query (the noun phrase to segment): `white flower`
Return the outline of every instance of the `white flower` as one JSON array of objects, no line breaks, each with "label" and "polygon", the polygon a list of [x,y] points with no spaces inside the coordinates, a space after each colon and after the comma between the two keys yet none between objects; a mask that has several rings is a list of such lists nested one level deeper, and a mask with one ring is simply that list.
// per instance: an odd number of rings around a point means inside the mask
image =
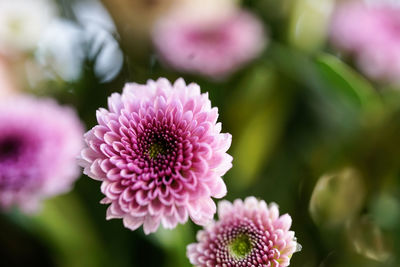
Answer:
[{"label": "white flower", "polygon": [[35,47],[46,27],[52,19],[56,16],[57,12],[56,7],[52,1],[48,0],[0,0],[0,53],[7,54],[14,50],[25,51],[29,51]]}]

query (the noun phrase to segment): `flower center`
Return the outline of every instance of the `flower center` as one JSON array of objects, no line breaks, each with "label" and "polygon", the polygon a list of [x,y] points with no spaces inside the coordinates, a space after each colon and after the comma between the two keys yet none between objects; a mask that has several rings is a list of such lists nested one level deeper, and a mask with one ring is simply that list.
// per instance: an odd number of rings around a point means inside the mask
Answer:
[{"label": "flower center", "polygon": [[230,253],[236,258],[241,259],[245,257],[251,252],[252,246],[249,236],[245,234],[242,234],[238,236],[228,245]]},{"label": "flower center", "polygon": [[19,154],[21,146],[21,142],[17,138],[11,137],[6,137],[5,139],[1,140],[0,141],[0,161],[1,161],[15,157]]},{"label": "flower center", "polygon": [[215,25],[217,26],[212,29],[199,29],[196,31],[191,32],[187,35],[189,40],[198,44],[215,46],[215,44],[221,44],[225,43],[228,38],[227,36],[226,29],[224,29],[224,25]]},{"label": "flower center", "polygon": [[164,146],[161,142],[157,142],[152,144],[151,144],[147,152],[147,155],[152,159],[156,158],[159,154],[164,155],[166,153],[166,149],[165,144]]}]

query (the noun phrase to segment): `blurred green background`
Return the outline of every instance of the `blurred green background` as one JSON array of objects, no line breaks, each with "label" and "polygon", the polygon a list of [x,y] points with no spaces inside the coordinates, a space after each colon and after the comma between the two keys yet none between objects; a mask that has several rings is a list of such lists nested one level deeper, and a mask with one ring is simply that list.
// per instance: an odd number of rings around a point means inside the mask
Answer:
[{"label": "blurred green background", "polygon": [[[82,55],[79,75],[75,79],[67,80],[57,75],[47,76],[33,83],[19,79],[26,91],[35,94],[53,97],[76,108],[88,129],[95,125],[95,109],[106,106],[107,97],[113,92],[120,92],[125,82],[145,83],[147,79],[166,77],[172,81],[180,77],[199,84],[203,92],[209,92],[212,103],[219,108],[223,131],[233,134],[233,142],[229,153],[234,156],[233,167],[224,177],[228,187],[228,201],[252,195],[279,204],[281,213],[289,213],[294,221],[292,227],[303,250],[292,257],[291,266],[301,267],[356,266],[400,266],[400,88],[370,81],[357,71],[351,60],[343,57],[329,45],[327,34],[330,13],[336,1],[330,0],[243,0],[240,4],[257,15],[266,25],[270,40],[268,47],[258,58],[224,81],[215,81],[194,75],[178,73],[163,66],[155,54],[149,38],[150,25],[172,0],[104,0],[103,4],[114,19],[117,28],[105,31],[110,38],[101,39],[97,33],[91,36],[77,14],[80,4],[97,1],[59,0],[57,4],[62,18],[84,32],[80,45]],[[151,266],[181,267],[190,265],[186,257],[186,245],[195,240],[195,234],[199,227],[190,222],[173,230],[159,230],[156,234],[145,236],[142,229],[133,232],[123,227],[121,220],[105,221],[106,205],[98,204],[102,196],[99,183],[82,175],[72,192],[46,201],[41,212],[31,218],[16,211],[0,214],[0,266],[44,266],[77,267],[114,266],[118,267]],[[100,72],[96,70],[102,51],[108,47],[110,40],[114,40],[119,50],[110,57],[117,60],[113,68]],[[36,57],[34,53],[12,64],[17,70]]]}]

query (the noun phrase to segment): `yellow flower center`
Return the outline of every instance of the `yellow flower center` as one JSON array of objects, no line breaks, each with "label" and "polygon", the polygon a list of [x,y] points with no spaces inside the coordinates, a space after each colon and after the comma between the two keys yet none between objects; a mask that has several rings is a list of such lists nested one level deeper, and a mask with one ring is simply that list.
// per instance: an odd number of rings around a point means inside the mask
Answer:
[{"label": "yellow flower center", "polygon": [[236,258],[241,259],[245,257],[251,252],[252,246],[250,239],[247,235],[243,234],[242,234],[238,236],[228,245],[230,253]]},{"label": "yellow flower center", "polygon": [[157,156],[161,154],[165,154],[166,150],[164,146],[162,144],[158,143],[153,143],[150,147],[147,152],[147,155],[152,159],[156,158]]}]

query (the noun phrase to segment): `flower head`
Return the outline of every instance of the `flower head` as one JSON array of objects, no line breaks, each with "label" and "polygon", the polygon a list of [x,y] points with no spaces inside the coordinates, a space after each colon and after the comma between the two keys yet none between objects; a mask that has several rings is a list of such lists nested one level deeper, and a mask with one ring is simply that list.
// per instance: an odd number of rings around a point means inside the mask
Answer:
[{"label": "flower head", "polygon": [[291,217],[287,214],[280,216],[277,205],[273,203],[268,206],[264,201],[260,201],[253,197],[248,197],[243,201],[238,199],[231,203],[227,201],[221,201],[218,206],[219,221],[208,225],[206,229],[198,232],[197,237],[198,243],[190,244],[187,248],[187,254],[190,261],[193,265],[201,267],[233,266],[237,267],[258,266],[268,266],[281,267],[289,265],[292,254],[297,251],[300,247],[296,241],[293,231],[289,231],[291,224]]},{"label": "flower head", "polygon": [[334,45],[345,52],[354,56],[361,70],[367,75],[373,79],[392,82],[400,82],[400,6],[392,5],[388,3],[372,4],[367,4],[360,2],[350,2],[339,5],[332,18],[331,31],[331,38]]},{"label": "flower head", "polygon": [[48,0],[37,0],[33,1],[29,0],[14,0],[10,1],[4,0],[0,0],[0,53],[8,54],[10,51],[17,50],[24,51],[33,49],[37,44],[48,24],[56,17],[57,11],[56,7],[52,1]]},{"label": "flower head", "polygon": [[204,224],[211,220],[217,208],[211,197],[221,198],[226,194],[226,187],[221,177],[231,168],[231,156],[226,153],[231,143],[231,135],[221,133],[221,124],[217,122],[218,112],[217,108],[212,108],[207,94],[201,94],[199,86],[195,84],[186,85],[182,78],[177,80],[172,86],[168,80],[162,78],[156,81],[149,80],[146,86],[134,83],[125,85],[122,95],[117,93],[112,94],[108,101],[109,110],[99,109],[97,113],[98,124],[84,136],[88,147],[81,152],[81,161],[85,174],[102,182],[101,190],[106,196],[102,202],[111,204],[107,211],[107,219],[116,218],[123,218],[123,222],[126,227],[134,230],[143,225],[146,234],[156,231],[161,222],[165,228],[174,228],[177,224],[186,222],[189,216],[197,224]]},{"label": "flower head", "polygon": [[240,66],[254,58],[261,52],[265,45],[266,41],[262,24],[259,20],[250,13],[242,10],[236,10],[228,9],[226,12],[223,8],[216,12],[202,12],[200,17],[195,13],[199,13],[198,8],[193,8],[189,11],[187,8],[180,12],[172,12],[160,20],[155,27],[153,38],[156,47],[164,62],[177,70],[188,72],[196,73],[214,78],[223,78],[228,75],[237,70]]},{"label": "flower head", "polygon": [[83,133],[83,128],[75,112],[71,109],[60,106],[51,100],[43,100],[27,97],[19,97],[0,100],[0,207],[5,209],[15,205],[28,212],[35,211],[41,199],[61,193],[69,190],[72,184],[79,177],[79,169],[76,163],[76,157],[82,147],[81,137]]}]

